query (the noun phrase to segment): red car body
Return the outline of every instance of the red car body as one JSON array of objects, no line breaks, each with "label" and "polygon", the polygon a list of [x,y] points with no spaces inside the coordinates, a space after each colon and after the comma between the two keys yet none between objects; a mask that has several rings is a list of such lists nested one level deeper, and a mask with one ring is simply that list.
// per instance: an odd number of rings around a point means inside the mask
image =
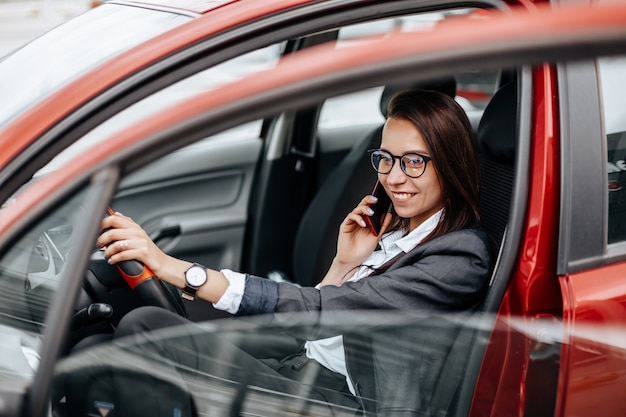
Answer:
[{"label": "red car body", "polygon": [[[562,155],[557,70],[552,64],[536,65],[532,72],[533,88],[530,169],[521,242],[508,283],[497,312],[497,321],[503,323],[512,317],[520,317],[527,322],[562,322],[566,339],[561,347],[559,367],[544,367],[532,358],[538,346],[535,341],[513,331],[495,334],[487,347],[476,384],[470,416],[552,415],[567,416],[596,414],[604,416],[621,415],[624,404],[617,400],[626,381],[626,359],[613,345],[577,338],[576,329],[595,324],[622,329],[626,323],[626,262],[616,262],[561,275],[557,271],[561,197]],[[354,67],[385,67],[385,62],[400,62],[403,57],[419,56],[426,62],[431,59],[441,66],[445,60],[439,55],[443,50],[451,63],[461,63],[464,49],[471,59],[515,59],[515,54],[523,55],[525,45],[540,50],[538,39],[549,38],[551,51],[557,50],[554,39],[578,33],[583,41],[587,33],[624,31],[626,24],[626,6],[618,5],[590,15],[582,8],[565,13],[557,19],[554,14],[535,14],[535,4],[521,2],[526,11],[488,23],[458,22],[423,35],[422,42],[416,45],[413,35],[398,35],[366,47],[358,47],[339,52],[323,47],[284,60],[278,67],[195,98],[154,118],[148,123],[138,124],[81,155],[61,170],[41,180],[21,195],[16,203],[6,207],[0,220],[0,244],[5,245],[8,239],[34,218],[49,199],[109,165],[113,171],[127,157],[129,148],[145,146],[146,138],[157,138],[160,132],[201,114],[210,114],[248,97],[258,97],[293,84],[300,85],[307,80],[322,80],[325,75],[344,74]],[[48,131],[91,99],[139,71],[195,44],[199,39],[217,35],[259,18],[316,3],[303,0],[205,2],[201,7],[190,1],[188,9],[205,15],[130,50],[73,81],[22,113],[0,131],[0,167],[7,167]],[[564,38],[564,49],[573,50],[570,39]]]}]

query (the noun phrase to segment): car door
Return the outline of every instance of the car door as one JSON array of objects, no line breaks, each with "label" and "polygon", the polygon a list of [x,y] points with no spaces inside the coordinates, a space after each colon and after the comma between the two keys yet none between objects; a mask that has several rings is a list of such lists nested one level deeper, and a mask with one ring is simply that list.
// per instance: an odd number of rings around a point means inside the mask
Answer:
[{"label": "car door", "polygon": [[[562,73],[568,82],[562,102],[565,107],[566,132],[571,159],[563,162],[565,194],[561,209],[565,211],[561,226],[570,233],[561,232],[562,246],[560,254],[560,283],[563,293],[564,321],[573,334],[563,350],[564,366],[561,370],[561,377],[566,386],[562,409],[565,414],[583,414],[595,410],[607,415],[614,415],[624,408],[624,402],[612,387],[623,383],[624,377],[621,371],[625,364],[623,357],[613,354],[620,339],[610,335],[610,329],[623,326],[626,295],[624,288],[626,273],[623,226],[623,192],[624,122],[623,102],[624,88],[621,76],[626,65],[624,56],[585,61],[562,68]],[[603,380],[612,382],[606,389],[600,389]]]}]

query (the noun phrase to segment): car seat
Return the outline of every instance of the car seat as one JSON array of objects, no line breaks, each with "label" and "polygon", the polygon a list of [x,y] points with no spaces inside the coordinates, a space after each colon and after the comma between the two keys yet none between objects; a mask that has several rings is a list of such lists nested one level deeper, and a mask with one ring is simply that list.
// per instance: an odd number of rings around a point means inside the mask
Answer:
[{"label": "car seat", "polygon": [[[377,148],[380,144],[383,126],[382,124],[353,146],[349,152],[329,175],[317,192],[304,214],[299,225],[294,243],[293,262],[294,282],[303,286],[314,286],[323,278],[335,255],[339,226],[345,217],[363,197],[371,192],[378,176],[371,166],[368,149]],[[380,101],[380,111],[386,120],[388,103],[393,95],[400,91],[410,89],[419,89],[439,91],[454,98],[456,94],[456,81],[454,77],[446,77],[410,84],[387,86],[383,91]],[[281,280],[280,274],[270,273],[270,278]]]},{"label": "car seat", "polygon": [[489,237],[492,245],[493,253],[497,255],[509,218],[512,190],[513,186],[517,133],[517,82],[515,78],[498,89],[486,107],[477,130],[477,138],[480,156],[481,180],[481,193],[479,205],[482,225]]}]

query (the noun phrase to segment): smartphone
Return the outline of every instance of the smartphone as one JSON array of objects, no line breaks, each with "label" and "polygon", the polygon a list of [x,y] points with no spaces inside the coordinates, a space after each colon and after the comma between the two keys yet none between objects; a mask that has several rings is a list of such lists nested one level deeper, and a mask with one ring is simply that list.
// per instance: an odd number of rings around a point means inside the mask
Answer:
[{"label": "smartphone", "polygon": [[365,216],[365,220],[369,225],[373,233],[377,236],[379,235],[384,215],[389,211],[391,204],[391,200],[381,183],[377,181],[371,194],[378,198],[376,203],[370,206],[375,213],[371,216]]}]

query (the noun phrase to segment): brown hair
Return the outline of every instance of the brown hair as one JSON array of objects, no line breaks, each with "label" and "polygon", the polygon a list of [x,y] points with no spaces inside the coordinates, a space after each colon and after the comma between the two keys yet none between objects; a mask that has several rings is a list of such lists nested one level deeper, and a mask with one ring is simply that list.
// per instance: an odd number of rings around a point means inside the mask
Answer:
[{"label": "brown hair", "polygon": [[[478,209],[480,186],[480,171],[477,145],[471,124],[465,112],[455,100],[444,94],[435,91],[409,90],[395,94],[388,105],[388,118],[408,120],[419,130],[429,150],[433,165],[437,172],[444,196],[443,214],[435,228],[422,242],[426,242],[454,230],[478,226],[480,218]],[[395,213],[390,230],[403,229],[407,234],[409,219],[400,218]],[[375,270],[374,274],[383,272],[397,259],[393,259]]]}]

